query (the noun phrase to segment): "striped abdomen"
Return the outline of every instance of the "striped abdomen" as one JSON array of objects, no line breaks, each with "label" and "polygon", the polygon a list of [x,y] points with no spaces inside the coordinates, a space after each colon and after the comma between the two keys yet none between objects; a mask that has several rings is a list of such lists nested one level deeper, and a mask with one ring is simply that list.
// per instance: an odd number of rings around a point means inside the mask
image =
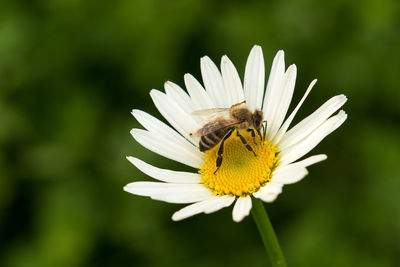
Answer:
[{"label": "striped abdomen", "polygon": [[206,135],[201,136],[199,143],[199,150],[203,152],[208,150],[212,148],[218,144],[223,138],[232,128],[233,127],[226,127],[210,133]]}]

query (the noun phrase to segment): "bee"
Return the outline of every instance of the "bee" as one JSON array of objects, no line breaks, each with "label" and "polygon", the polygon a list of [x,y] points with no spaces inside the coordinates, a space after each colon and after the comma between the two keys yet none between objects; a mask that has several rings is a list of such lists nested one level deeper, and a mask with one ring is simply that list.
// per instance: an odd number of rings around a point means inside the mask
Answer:
[{"label": "bee", "polygon": [[[256,156],[257,156],[252,147],[247,142],[245,138],[240,133],[244,131],[251,132],[252,137],[255,138],[255,132],[257,132],[261,139],[265,138],[266,123],[264,127],[263,115],[263,111],[257,109],[252,113],[249,108],[243,105],[245,101],[233,105],[229,108],[219,108],[199,110],[192,112],[192,115],[200,116],[213,115],[217,115],[223,112],[228,112],[229,116],[219,116],[212,120],[208,121],[199,129],[195,132],[189,134],[192,136],[200,136],[199,146],[199,150],[203,152],[211,149],[219,144],[218,155],[216,162],[216,168],[214,175],[218,170],[222,163],[224,147],[224,143],[232,134],[236,129],[236,135],[241,141],[248,151],[252,152]],[[261,132],[263,129],[263,135]]]}]

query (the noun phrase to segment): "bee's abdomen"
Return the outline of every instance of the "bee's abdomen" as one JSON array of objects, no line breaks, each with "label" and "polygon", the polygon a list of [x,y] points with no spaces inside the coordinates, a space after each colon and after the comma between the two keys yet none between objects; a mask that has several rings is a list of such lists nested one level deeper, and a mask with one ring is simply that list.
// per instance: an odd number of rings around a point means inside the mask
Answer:
[{"label": "bee's abdomen", "polygon": [[209,134],[201,136],[199,144],[199,150],[203,152],[208,150],[212,148],[218,144],[227,133],[230,130],[228,129],[221,129],[219,130],[218,130]]}]

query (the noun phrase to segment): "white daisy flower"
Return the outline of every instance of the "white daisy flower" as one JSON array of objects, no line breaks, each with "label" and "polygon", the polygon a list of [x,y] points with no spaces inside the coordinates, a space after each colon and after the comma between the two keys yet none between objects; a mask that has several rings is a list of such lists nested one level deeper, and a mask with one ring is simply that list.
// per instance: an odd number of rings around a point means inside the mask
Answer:
[{"label": "white daisy flower", "polygon": [[[157,200],[173,203],[190,204],[173,214],[172,219],[176,221],[201,213],[211,213],[233,204],[233,221],[238,222],[248,215],[252,206],[251,196],[266,202],[273,202],[281,192],[284,185],[298,182],[308,174],[306,167],[326,159],[326,154],[316,155],[300,160],[324,138],[339,127],[347,119],[347,115],[343,110],[333,115],[347,100],[346,96],[340,95],[331,98],[313,113],[289,129],[291,123],[317,80],[312,81],[301,100],[285,120],[294,90],[297,70],[294,64],[285,69],[284,51],[279,51],[274,58],[268,81],[265,88],[265,74],[263,54],[260,46],[253,46],[246,64],[243,87],[236,69],[227,56],[222,56],[220,71],[207,55],[201,59],[201,71],[204,87],[190,74],[185,74],[184,79],[187,92],[172,82],[165,82],[165,93],[154,89],[150,93],[153,102],[163,116],[172,127],[167,125],[156,118],[140,110],[133,110],[132,114],[145,129],[132,129],[131,133],[136,141],[148,149],[165,157],[197,169],[197,171],[185,172],[157,168],[134,157],[128,157],[129,161],[145,174],[159,181],[154,183],[145,181],[129,183],[123,190],[133,194],[150,197]],[[241,131],[241,135],[246,140],[252,151],[243,144],[241,139],[235,133],[226,139],[223,149],[223,160],[217,172],[216,162],[218,157],[219,144],[204,152],[199,151],[199,137],[191,134],[200,129],[208,118],[194,115],[193,111],[217,108],[228,108],[243,101],[250,111],[261,110],[266,121],[265,135],[253,137],[251,132]]]}]

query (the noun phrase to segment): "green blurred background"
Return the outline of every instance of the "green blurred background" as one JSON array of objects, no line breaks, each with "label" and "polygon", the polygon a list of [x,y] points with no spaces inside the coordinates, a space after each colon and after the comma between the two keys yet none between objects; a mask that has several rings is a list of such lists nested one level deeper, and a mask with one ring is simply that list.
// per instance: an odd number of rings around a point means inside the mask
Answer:
[{"label": "green blurred background", "polygon": [[305,0],[272,1],[120,0],[115,1],[43,0],[2,0],[0,4],[0,266],[12,267],[33,266],[242,266],[265,266],[266,256],[251,215],[238,224],[231,221],[231,207],[210,215],[200,215],[181,222],[171,222],[172,212],[182,207],[131,195],[121,190],[129,182],[149,179],[126,160],[124,156],[133,155],[157,166],[178,169],[190,169],[151,153],[137,144],[129,134],[129,129],[140,126],[130,114],[131,109],[138,108],[159,116],[148,94],[151,88],[162,89],[165,80],[171,80],[183,86],[183,74],[188,72],[200,79],[199,58],[207,54],[219,65],[220,56],[227,54],[236,65],[242,77],[248,53],[255,43],[262,46],[268,71],[277,49],[285,49],[287,65],[294,63],[299,67],[294,102],[299,100],[312,79],[319,78],[317,84],[298,115],[297,120],[309,114],[331,96],[343,93],[350,99],[344,108],[350,115],[343,126],[318,146],[312,154],[327,153],[330,159],[310,168],[310,175],[300,183],[284,187],[284,193],[273,203],[266,205],[290,266],[400,266],[400,2],[396,0],[333,1]]}]

